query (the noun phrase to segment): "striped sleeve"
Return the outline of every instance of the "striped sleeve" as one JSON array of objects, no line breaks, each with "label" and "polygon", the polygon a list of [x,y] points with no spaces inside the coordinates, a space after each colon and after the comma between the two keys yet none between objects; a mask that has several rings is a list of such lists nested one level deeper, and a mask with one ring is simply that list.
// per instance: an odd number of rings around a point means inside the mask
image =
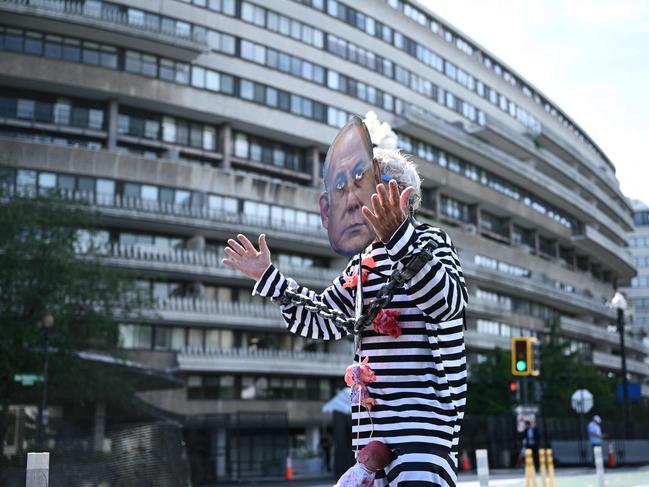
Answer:
[{"label": "striped sleeve", "polygon": [[[354,317],[353,298],[347,289],[343,288],[344,277],[340,276],[334,279],[333,283],[320,294],[298,284],[293,280],[284,276],[272,263],[256,283],[252,294],[270,298],[278,298],[285,290],[290,289],[299,294],[310,297],[312,300],[323,303],[330,308],[339,310],[349,317]],[[283,318],[290,332],[307,338],[327,340],[338,340],[349,333],[345,330],[338,328],[331,319],[324,318],[308,310],[304,306],[292,304],[280,306]]]},{"label": "striped sleeve", "polygon": [[421,270],[418,274],[405,284],[406,291],[418,308],[437,322],[442,322],[458,316],[466,306],[468,298],[467,291],[461,267],[456,251],[448,234],[439,229],[426,225],[415,227],[409,218],[397,230],[385,245],[388,253],[393,261],[401,261],[420,252],[422,247],[432,239],[436,244],[433,257]]}]

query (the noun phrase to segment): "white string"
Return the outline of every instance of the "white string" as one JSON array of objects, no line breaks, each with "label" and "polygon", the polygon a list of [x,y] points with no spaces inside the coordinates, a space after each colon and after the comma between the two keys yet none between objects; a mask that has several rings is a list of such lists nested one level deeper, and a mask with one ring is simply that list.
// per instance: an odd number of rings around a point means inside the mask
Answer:
[{"label": "white string", "polygon": [[[357,321],[362,314],[363,304],[362,281],[362,255],[360,253],[357,274],[358,278],[357,283],[357,289],[355,305],[355,317]],[[362,394],[360,390],[358,393],[357,416],[357,431],[356,444],[354,453],[356,460],[358,455],[360,438],[361,406]],[[363,330],[359,330],[359,335],[355,335],[354,339],[356,356],[358,356],[358,367],[360,368],[362,360],[361,356],[362,350],[362,334]],[[371,424],[371,430],[369,438],[371,439],[374,433],[374,426],[370,411],[368,410],[367,414]]]}]

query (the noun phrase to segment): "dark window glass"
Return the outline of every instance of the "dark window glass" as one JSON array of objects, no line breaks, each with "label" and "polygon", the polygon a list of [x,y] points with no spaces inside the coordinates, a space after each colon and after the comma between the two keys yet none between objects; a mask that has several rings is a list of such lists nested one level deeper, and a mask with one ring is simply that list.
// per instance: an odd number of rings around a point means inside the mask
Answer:
[{"label": "dark window glass", "polygon": [[45,57],[55,59],[60,59],[62,56],[62,51],[61,38],[57,36],[46,36],[45,51]]},{"label": "dark window glass", "polygon": [[15,118],[17,109],[17,102],[16,98],[12,97],[0,96],[0,116],[10,118]]},{"label": "dark window glass", "polygon": [[116,69],[117,67],[117,54],[116,49],[109,47],[102,47],[100,54],[100,65],[107,68]]},{"label": "dark window glass", "polygon": [[58,186],[63,193],[70,193],[74,191],[75,187],[75,177],[68,175],[58,175]]},{"label": "dark window glass", "polygon": [[72,39],[65,39],[63,46],[63,59],[67,61],[75,62],[79,62],[81,55],[80,42]]},{"label": "dark window glass", "polygon": [[157,77],[157,62],[155,56],[145,55],[141,55],[141,73],[147,76],[153,77]]},{"label": "dark window glass", "polygon": [[52,112],[53,114],[53,108],[51,103],[41,101],[37,101],[35,105],[34,120],[41,122],[50,123],[53,121]]},{"label": "dark window glass", "polygon": [[167,59],[161,59],[160,62],[159,77],[163,80],[174,81],[174,62]]},{"label": "dark window glass", "polygon": [[202,148],[202,141],[203,129],[202,125],[198,124],[191,124],[190,135],[190,146],[198,148]]},{"label": "dark window glass", "polygon": [[37,55],[42,55],[43,48],[43,44],[42,35],[37,33],[27,33],[27,37],[25,38],[24,51],[25,53]]},{"label": "dark window glass", "polygon": [[7,29],[5,34],[4,41],[4,49],[8,51],[17,52],[23,52],[23,40],[22,31],[14,29]]},{"label": "dark window glass", "polygon": [[139,53],[132,51],[126,51],[124,69],[129,72],[140,73],[141,69],[141,64],[140,57]]},{"label": "dark window glass", "polygon": [[83,57],[83,61],[85,64],[98,65],[99,63],[99,48],[98,44],[86,42],[84,44]]},{"label": "dark window glass", "polygon": [[90,193],[94,192],[95,188],[95,182],[94,178],[86,177],[79,177],[78,180],[78,190],[85,193]]},{"label": "dark window glass", "polygon": [[83,107],[72,107],[72,114],[71,125],[73,126],[85,128],[88,126],[88,109]]},{"label": "dark window glass", "polygon": [[220,78],[221,84],[220,88],[223,93],[234,95],[234,79],[232,76],[228,75],[222,74]]},{"label": "dark window glass", "polygon": [[187,122],[178,120],[176,122],[176,143],[183,145],[188,145],[189,139],[189,131]]}]

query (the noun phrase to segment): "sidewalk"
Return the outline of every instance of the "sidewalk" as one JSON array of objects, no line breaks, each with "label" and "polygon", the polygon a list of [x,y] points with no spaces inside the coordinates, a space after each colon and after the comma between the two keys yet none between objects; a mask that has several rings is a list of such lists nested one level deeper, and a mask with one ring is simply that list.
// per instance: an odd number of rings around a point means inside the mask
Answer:
[{"label": "sidewalk", "polygon": [[[649,465],[639,467],[628,467],[613,469],[605,469],[605,481],[606,487],[649,487]],[[556,478],[556,487],[594,487],[596,483],[596,476],[594,468],[563,468],[555,470]],[[219,484],[219,486],[238,487],[273,487],[277,486],[300,487],[332,487],[336,480],[332,478],[304,479],[292,481],[265,481]],[[523,470],[503,469],[497,469],[490,472],[489,487],[524,487]],[[476,472],[459,472],[458,487],[479,487]],[[538,483],[540,487],[540,476],[537,475]]]}]

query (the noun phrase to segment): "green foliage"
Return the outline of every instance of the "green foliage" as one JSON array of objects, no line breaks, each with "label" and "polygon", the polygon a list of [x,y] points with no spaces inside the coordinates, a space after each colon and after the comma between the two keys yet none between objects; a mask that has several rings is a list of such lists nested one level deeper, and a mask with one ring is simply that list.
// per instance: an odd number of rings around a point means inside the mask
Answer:
[{"label": "green foliage", "polygon": [[567,342],[555,333],[556,326],[553,325],[549,336],[542,348],[542,380],[546,384],[545,399],[546,415],[551,416],[566,416],[575,414],[571,406],[571,395],[578,389],[587,389],[594,395],[594,406],[591,414],[598,414],[609,419],[616,419],[619,406],[616,401],[615,390],[615,380],[608,377],[591,364],[584,361],[579,353],[570,353]]},{"label": "green foliage", "polygon": [[0,395],[3,412],[25,389],[12,380],[15,373],[41,372],[45,329],[39,324],[47,313],[54,318],[53,328],[49,331],[51,395],[79,401],[110,397],[128,397],[127,386],[78,357],[77,351],[90,350],[114,355],[117,351],[118,335],[117,319],[124,314],[133,315],[151,303],[137,291],[134,278],[119,270],[102,265],[100,251],[92,245],[79,246],[79,231],[84,229],[91,236],[98,217],[86,205],[79,203],[72,205],[56,197],[18,197],[5,198],[0,195]]},{"label": "green foliage", "polygon": [[468,387],[467,408],[467,415],[497,415],[511,413],[513,405],[510,398],[509,385],[513,378],[511,372],[511,352],[500,349],[496,349],[486,353],[486,361],[471,367],[470,383]]}]

